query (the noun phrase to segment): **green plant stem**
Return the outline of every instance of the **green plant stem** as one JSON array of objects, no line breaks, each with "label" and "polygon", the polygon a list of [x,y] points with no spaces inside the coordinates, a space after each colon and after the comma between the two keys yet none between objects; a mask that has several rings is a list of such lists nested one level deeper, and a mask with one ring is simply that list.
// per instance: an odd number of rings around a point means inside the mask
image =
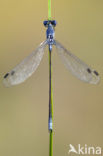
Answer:
[{"label": "green plant stem", "polygon": [[51,20],[51,0],[48,0],[48,20]]},{"label": "green plant stem", "polygon": [[53,156],[53,131],[50,131],[50,136],[49,149],[49,156]]},{"label": "green plant stem", "polygon": [[[52,120],[52,130],[49,130],[49,136],[50,134],[49,141],[49,156],[53,156],[53,96],[52,81],[52,62],[51,57],[51,53],[49,50],[49,115],[51,116]],[[48,0],[48,20],[51,20],[51,0]]]},{"label": "green plant stem", "polygon": [[49,105],[50,109],[50,112],[52,120],[52,130],[49,130],[49,136],[50,134],[49,141],[49,156],[53,156],[53,94],[52,81],[52,64],[51,53],[53,53],[49,51],[49,88],[50,86],[49,91],[49,101],[50,107]]}]

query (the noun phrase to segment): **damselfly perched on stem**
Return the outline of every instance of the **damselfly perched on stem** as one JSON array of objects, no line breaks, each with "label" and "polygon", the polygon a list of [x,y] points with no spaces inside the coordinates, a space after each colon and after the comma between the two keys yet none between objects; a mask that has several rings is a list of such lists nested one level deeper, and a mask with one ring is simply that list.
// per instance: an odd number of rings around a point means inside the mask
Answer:
[{"label": "damselfly perched on stem", "polygon": [[51,56],[53,48],[53,46],[56,46],[58,53],[62,60],[65,65],[70,72],[79,79],[85,82],[91,83],[92,84],[96,84],[99,82],[100,78],[98,72],[90,67],[85,63],[78,58],[65,48],[64,47],[63,45],[56,40],[55,39],[55,33],[54,28],[56,25],[56,21],[54,20],[46,20],[48,21],[44,21],[44,26],[47,28],[46,33],[46,40],[41,43],[36,50],[35,50],[19,64],[12,70],[5,75],[4,78],[4,84],[8,87],[10,86],[19,84],[23,82],[29,77],[33,74],[39,65],[42,59],[44,52],[46,46],[48,45],[49,55],[49,110],[48,127],[50,135],[49,152],[49,156],[53,156],[53,100],[52,81],[52,69]]},{"label": "damselfly perched on stem", "polygon": [[63,45],[56,40],[55,39],[55,33],[54,28],[56,25],[56,21],[54,20],[46,20],[48,21],[44,21],[44,26],[47,27],[46,34],[46,40],[41,43],[36,50],[35,50],[28,56],[19,64],[12,70],[5,75],[4,77],[4,81],[3,81],[5,85],[9,87],[9,86],[16,85],[23,82],[35,72],[37,68],[40,63],[44,53],[45,48],[48,44],[49,51],[51,55],[53,49],[53,45],[56,46],[57,50],[57,51],[63,62],[69,71],[79,79],[85,82],[91,83],[92,84],[96,84],[99,82],[100,78],[98,72],[90,67],[85,63],[78,58],[65,48],[64,47]]},{"label": "damselfly perched on stem", "polygon": [[35,72],[41,61],[45,50],[45,47],[48,46],[49,58],[49,109],[48,124],[48,128],[50,136],[49,143],[49,156],[53,156],[53,98],[52,79],[52,57],[53,46],[56,46],[58,54],[69,71],[75,76],[79,79],[85,82],[91,83],[92,84],[96,84],[99,82],[100,78],[98,72],[90,67],[85,63],[78,58],[69,51],[60,43],[56,40],[55,39],[55,32],[54,28],[55,28],[57,23],[55,20],[51,20],[51,0],[48,0],[48,20],[43,22],[44,26],[47,28],[46,33],[46,40],[41,43],[36,50],[35,50],[28,56],[19,64],[12,70],[6,74],[5,74],[3,82],[7,87],[19,84],[23,82],[28,78]]}]

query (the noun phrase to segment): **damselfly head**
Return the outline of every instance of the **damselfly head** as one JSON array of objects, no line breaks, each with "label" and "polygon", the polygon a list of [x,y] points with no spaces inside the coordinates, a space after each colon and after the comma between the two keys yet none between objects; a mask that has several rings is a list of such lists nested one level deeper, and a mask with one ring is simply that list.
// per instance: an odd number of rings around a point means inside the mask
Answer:
[{"label": "damselfly head", "polygon": [[43,23],[45,27],[48,27],[49,23],[50,24],[54,27],[55,27],[57,23],[56,20],[46,20],[48,21],[44,21]]}]

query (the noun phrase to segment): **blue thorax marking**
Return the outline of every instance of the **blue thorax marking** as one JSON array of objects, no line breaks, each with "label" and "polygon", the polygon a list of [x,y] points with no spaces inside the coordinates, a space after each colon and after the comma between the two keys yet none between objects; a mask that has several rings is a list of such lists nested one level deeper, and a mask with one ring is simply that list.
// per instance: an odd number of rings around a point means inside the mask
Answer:
[{"label": "blue thorax marking", "polygon": [[50,53],[52,50],[52,46],[54,43],[54,39],[55,33],[54,28],[56,25],[56,21],[54,20],[50,21],[44,21],[44,26],[47,27],[46,34],[46,36],[48,43]]}]

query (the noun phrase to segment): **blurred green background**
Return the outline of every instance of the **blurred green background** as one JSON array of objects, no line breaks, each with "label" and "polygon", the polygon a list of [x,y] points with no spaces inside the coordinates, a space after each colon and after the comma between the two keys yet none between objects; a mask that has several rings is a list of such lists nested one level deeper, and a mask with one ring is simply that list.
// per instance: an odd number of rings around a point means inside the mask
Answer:
[{"label": "blurred green background", "polygon": [[[5,73],[9,71],[34,49],[45,39],[45,28],[42,23],[48,17],[48,4],[47,0],[31,0],[27,1],[23,0],[0,0],[0,74],[0,140],[0,156],[43,156],[43,155],[48,156],[49,141],[48,126],[48,59],[48,53],[47,49],[40,65],[36,72],[25,83],[9,88],[5,88],[2,83],[2,80]],[[100,73],[101,81],[98,85],[92,85],[81,82],[69,73],[62,63],[54,48],[53,55],[53,81],[54,103],[54,156],[58,155],[61,156],[68,156],[69,144],[76,146],[78,144],[91,146],[99,146],[103,147],[103,73],[103,0],[54,0],[52,3],[52,17],[57,20],[58,24],[56,28],[56,39],[60,41],[65,47],[70,49],[75,55],[94,68]]]}]

